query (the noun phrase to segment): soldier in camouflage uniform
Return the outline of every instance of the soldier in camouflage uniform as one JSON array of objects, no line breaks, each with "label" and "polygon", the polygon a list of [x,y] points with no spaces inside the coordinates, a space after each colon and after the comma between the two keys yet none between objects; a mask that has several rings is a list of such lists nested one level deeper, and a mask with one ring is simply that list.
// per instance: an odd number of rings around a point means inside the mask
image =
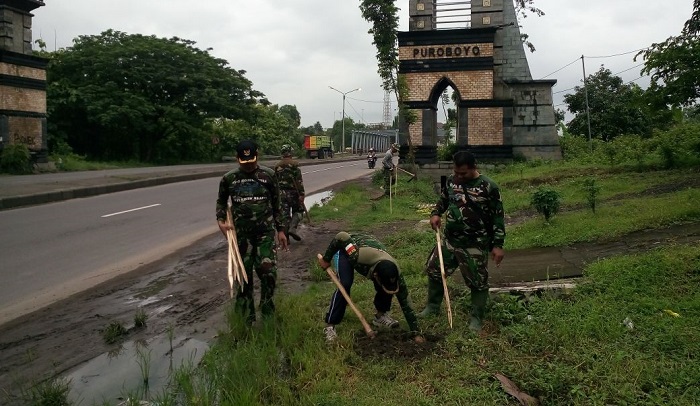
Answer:
[{"label": "soldier in camouflage uniform", "polygon": [[[442,189],[440,199],[431,213],[430,222],[433,230],[439,230],[441,226],[441,216],[446,212],[446,222],[442,250],[446,274],[451,275],[457,267],[471,291],[472,308],[469,328],[473,331],[480,331],[488,297],[488,272],[487,268],[489,255],[498,267],[504,256],[503,248],[505,232],[503,207],[498,186],[489,178],[478,172],[474,155],[464,150],[455,154],[453,158],[453,174],[445,179]],[[443,299],[443,288],[437,248],[434,247],[426,264],[426,271],[428,275],[428,305],[420,315],[425,316],[438,313]]]},{"label": "soldier in camouflage uniform", "polygon": [[287,228],[287,234],[299,242],[301,239],[297,232],[297,228],[303,217],[304,209],[304,201],[305,193],[301,170],[297,161],[291,158],[293,150],[291,146],[286,144],[281,147],[282,159],[274,168],[281,192],[282,198],[282,210],[288,215],[291,213],[290,221]]},{"label": "soldier in camouflage uniform", "polygon": [[[399,323],[387,314],[390,309],[393,296],[396,296],[411,331],[417,334],[419,329],[417,319],[409,301],[407,287],[396,261],[386,250],[383,244],[370,235],[355,233],[339,232],[329,245],[322,258],[318,259],[319,265],[324,269],[331,265],[331,261],[337,259],[335,267],[341,284],[349,295],[354,279],[354,271],[372,280],[376,293],[374,299],[374,305],[377,312],[371,323],[377,327],[386,327],[393,328],[398,327]],[[336,337],[335,325],[341,322],[345,313],[347,303],[340,291],[336,290],[332,297],[330,307],[325,317],[326,326],[324,330],[327,341],[333,341]],[[416,334],[415,341],[421,343],[425,341],[422,336]]]},{"label": "soldier in camouflage uniform", "polygon": [[244,264],[248,282],[244,284],[243,290],[237,293],[235,308],[246,316],[249,324],[255,320],[255,313],[253,271],[257,273],[260,283],[261,298],[260,307],[263,315],[271,315],[274,311],[273,297],[277,279],[275,232],[282,249],[286,249],[287,243],[285,225],[288,221],[285,214],[281,209],[280,189],[272,169],[258,165],[257,160],[258,147],[255,142],[246,140],[238,144],[237,151],[239,167],[225,174],[220,181],[218,196],[216,203],[216,216],[219,228],[225,236],[229,227],[226,222],[228,205],[230,199],[233,224],[237,235],[238,247]]}]

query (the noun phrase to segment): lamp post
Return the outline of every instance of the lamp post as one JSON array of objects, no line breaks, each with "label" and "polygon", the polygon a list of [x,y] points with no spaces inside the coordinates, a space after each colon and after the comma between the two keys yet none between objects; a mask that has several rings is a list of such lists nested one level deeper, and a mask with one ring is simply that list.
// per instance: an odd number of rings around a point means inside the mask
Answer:
[{"label": "lamp post", "polygon": [[351,90],[347,92],[343,92],[331,86],[329,86],[329,88],[341,94],[342,94],[343,98],[342,121],[342,133],[341,152],[345,153],[345,120],[344,122],[345,114],[345,103],[346,95],[355,91],[359,91],[362,88],[358,88]]}]

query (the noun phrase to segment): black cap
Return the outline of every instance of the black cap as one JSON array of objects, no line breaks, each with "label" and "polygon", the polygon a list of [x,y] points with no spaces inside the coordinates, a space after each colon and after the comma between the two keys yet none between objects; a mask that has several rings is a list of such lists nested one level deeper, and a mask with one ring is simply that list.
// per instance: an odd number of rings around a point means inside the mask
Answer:
[{"label": "black cap", "polygon": [[257,161],[258,145],[254,141],[250,140],[242,140],[238,145],[236,149],[237,153],[238,163],[251,163]]},{"label": "black cap", "polygon": [[379,283],[383,286],[386,291],[393,292],[398,291],[398,283],[399,273],[397,265],[391,261],[387,260],[383,260],[378,262],[374,269],[374,270],[377,275]]}]

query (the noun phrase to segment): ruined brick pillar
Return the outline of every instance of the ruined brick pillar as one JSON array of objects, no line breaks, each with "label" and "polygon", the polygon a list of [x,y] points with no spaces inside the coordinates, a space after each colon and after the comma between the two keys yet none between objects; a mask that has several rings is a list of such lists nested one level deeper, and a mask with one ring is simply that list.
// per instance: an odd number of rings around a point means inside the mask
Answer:
[{"label": "ruined brick pillar", "polygon": [[35,156],[38,162],[47,162],[46,119],[46,59],[32,55],[32,10],[44,5],[43,1],[35,0],[0,0],[0,148],[7,144],[24,143]]}]

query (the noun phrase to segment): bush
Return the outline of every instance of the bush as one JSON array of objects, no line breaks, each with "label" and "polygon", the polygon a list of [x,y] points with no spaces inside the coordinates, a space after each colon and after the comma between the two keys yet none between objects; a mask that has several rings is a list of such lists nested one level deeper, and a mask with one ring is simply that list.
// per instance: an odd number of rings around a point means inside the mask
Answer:
[{"label": "bush", "polygon": [[5,146],[0,157],[0,171],[13,174],[25,174],[31,172],[31,155],[27,146],[23,144],[11,144]]},{"label": "bush", "polygon": [[545,221],[549,221],[549,219],[559,211],[561,196],[558,192],[546,186],[540,186],[533,194],[531,198],[531,203],[537,211],[537,212],[545,216]]},{"label": "bush", "polygon": [[438,151],[437,152],[439,161],[452,161],[453,155],[457,152],[458,148],[457,144],[453,143],[447,143],[438,147]]}]

